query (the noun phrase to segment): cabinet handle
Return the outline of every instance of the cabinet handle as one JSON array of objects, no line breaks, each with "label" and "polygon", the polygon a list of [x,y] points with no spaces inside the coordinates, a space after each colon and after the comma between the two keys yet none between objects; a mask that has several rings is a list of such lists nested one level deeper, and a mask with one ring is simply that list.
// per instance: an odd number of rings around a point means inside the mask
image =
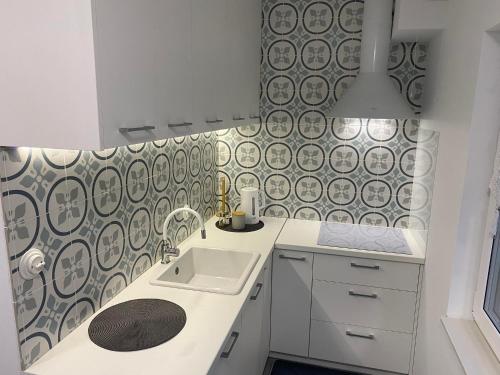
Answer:
[{"label": "cabinet handle", "polygon": [[211,124],[222,123],[223,121],[224,120],[216,119],[214,120],[208,120],[204,121],[208,124]]},{"label": "cabinet handle", "polygon": [[252,296],[251,295],[250,300],[257,300],[258,297],[262,289],[263,285],[262,283],[258,283],[257,285],[256,283],[256,289],[257,289],[256,293]]},{"label": "cabinet handle", "polygon": [[220,357],[223,358],[229,358],[232,351],[237,341],[239,336],[239,332],[233,331],[231,334],[232,343],[231,344],[228,350],[221,353]]},{"label": "cabinet handle", "polygon": [[306,261],[306,257],[298,257],[288,256],[281,254],[279,256],[280,259],[290,260],[301,261]]},{"label": "cabinet handle", "polygon": [[182,127],[187,126],[191,126],[194,124],[191,122],[184,122],[180,123],[168,123],[167,127],[168,126],[169,128]]},{"label": "cabinet handle", "polygon": [[374,334],[363,334],[355,333],[349,330],[347,330],[346,333],[347,336],[362,338],[372,340],[376,339]]},{"label": "cabinet handle", "polygon": [[249,119],[260,119],[260,115],[251,115],[250,114]]},{"label": "cabinet handle", "polygon": [[378,296],[376,293],[369,294],[361,293],[350,290],[348,293],[351,296],[358,297],[371,298],[375,299],[379,297]]},{"label": "cabinet handle", "polygon": [[373,266],[367,265],[363,265],[352,262],[350,264],[351,267],[356,268],[369,269],[376,270],[380,270],[380,266],[378,265],[371,265]]},{"label": "cabinet handle", "polygon": [[241,121],[245,120],[245,117],[241,117],[241,116],[239,117],[237,116],[233,116],[233,121]]},{"label": "cabinet handle", "polygon": [[122,133],[127,133],[143,131],[150,131],[155,130],[155,127],[153,126],[142,126],[140,127],[123,127],[119,128],[119,132]]}]

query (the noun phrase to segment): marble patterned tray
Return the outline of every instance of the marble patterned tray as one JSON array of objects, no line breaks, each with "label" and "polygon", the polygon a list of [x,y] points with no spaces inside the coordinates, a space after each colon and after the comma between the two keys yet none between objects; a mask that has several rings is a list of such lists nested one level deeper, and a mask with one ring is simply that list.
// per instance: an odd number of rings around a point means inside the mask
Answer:
[{"label": "marble patterned tray", "polygon": [[322,222],[317,243],[318,245],[334,247],[355,249],[404,254],[412,255],[411,250],[403,234],[403,230],[399,228],[370,226],[354,224],[346,224],[326,222]]}]

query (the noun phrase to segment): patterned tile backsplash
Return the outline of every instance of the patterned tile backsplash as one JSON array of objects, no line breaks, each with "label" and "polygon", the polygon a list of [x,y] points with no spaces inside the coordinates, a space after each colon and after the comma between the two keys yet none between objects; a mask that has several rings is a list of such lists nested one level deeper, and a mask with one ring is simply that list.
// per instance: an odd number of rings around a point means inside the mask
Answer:
[{"label": "patterned tile backsplash", "polygon": [[[163,220],[172,209],[188,204],[209,219],[213,214],[215,202],[214,188],[215,174],[215,132],[198,135],[125,147],[99,152],[0,148],[2,173],[0,173],[9,257],[11,266],[14,299],[17,315],[23,367],[30,365],[158,260]],[[20,257],[31,247],[40,248],[45,254],[47,263],[41,277],[28,281],[21,279],[17,268]],[[193,217],[186,222],[180,217],[173,221],[170,233],[175,233],[175,241],[182,241],[198,226]]]},{"label": "patterned tile backsplash", "polygon": [[244,186],[256,186],[264,192],[265,205],[264,214],[269,216],[386,226],[426,228],[430,210],[435,159],[437,149],[438,133],[420,129],[417,120],[352,120],[334,119],[331,123],[295,125],[291,122],[281,123],[270,122],[217,132],[217,163],[219,178],[224,177],[231,183],[227,185],[230,209],[238,208],[240,188]]},{"label": "patterned tile backsplash", "polygon": [[[360,63],[363,14],[363,0],[263,0],[263,9],[261,83],[262,92],[261,113],[264,120],[274,116],[282,121],[289,120],[297,124],[306,123],[305,113],[310,113],[308,117],[321,123],[338,99],[359,73]],[[416,113],[420,112],[426,63],[426,45],[419,43],[398,43],[392,45],[388,65],[388,73]]]},{"label": "patterned tile backsplash", "polygon": [[[401,227],[426,228],[429,220],[438,133],[420,129],[418,120],[331,119],[327,113],[359,71],[363,0],[263,0],[261,87],[261,123],[212,133],[118,148],[101,152],[0,148],[0,185],[3,206],[23,369],[33,363],[158,260],[162,221],[172,209],[188,204],[209,219],[215,211],[217,177],[227,177],[230,209],[238,208],[240,187],[259,186],[265,198],[264,215]],[[389,74],[417,113],[420,108],[425,70],[426,46],[418,43],[393,44],[389,61]],[[29,281],[21,280],[18,270],[19,259],[32,246],[45,252],[47,265],[40,278]],[[172,222],[175,241],[180,242],[196,229],[197,223],[192,217],[187,223],[180,217]]]},{"label": "patterned tile backsplash", "polygon": [[[363,0],[263,0],[261,84],[261,125],[253,125],[219,132],[217,147],[219,176],[225,176],[230,182],[227,187],[234,209],[239,201],[239,189],[245,185],[258,186],[264,191],[266,200],[265,214],[269,216],[290,217],[313,220],[329,220],[390,226],[425,227],[429,214],[438,133],[419,129],[419,120],[350,120],[329,118],[328,112],[359,72],[363,13]],[[400,43],[392,45],[388,66],[389,75],[417,114],[420,110],[425,73],[426,45],[418,43]]]}]

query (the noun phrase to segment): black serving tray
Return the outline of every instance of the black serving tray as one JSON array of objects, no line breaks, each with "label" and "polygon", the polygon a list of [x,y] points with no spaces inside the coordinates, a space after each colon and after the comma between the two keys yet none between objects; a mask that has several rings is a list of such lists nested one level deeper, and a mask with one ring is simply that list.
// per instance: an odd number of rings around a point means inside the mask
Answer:
[{"label": "black serving tray", "polygon": [[253,232],[262,229],[264,226],[264,222],[260,221],[256,224],[247,224],[244,229],[240,230],[236,230],[232,228],[231,223],[231,219],[229,219],[229,224],[224,226],[220,226],[218,221],[215,225],[218,229],[229,232],[242,233]]}]

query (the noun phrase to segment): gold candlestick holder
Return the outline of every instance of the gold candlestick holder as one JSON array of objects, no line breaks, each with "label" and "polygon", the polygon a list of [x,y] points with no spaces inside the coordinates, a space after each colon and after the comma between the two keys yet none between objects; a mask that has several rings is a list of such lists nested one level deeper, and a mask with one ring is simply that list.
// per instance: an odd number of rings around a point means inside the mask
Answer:
[{"label": "gold candlestick holder", "polygon": [[217,213],[218,221],[219,226],[226,226],[230,224],[230,213],[226,208],[226,182],[224,177],[221,177],[220,180],[221,201],[221,205],[220,209]]}]

